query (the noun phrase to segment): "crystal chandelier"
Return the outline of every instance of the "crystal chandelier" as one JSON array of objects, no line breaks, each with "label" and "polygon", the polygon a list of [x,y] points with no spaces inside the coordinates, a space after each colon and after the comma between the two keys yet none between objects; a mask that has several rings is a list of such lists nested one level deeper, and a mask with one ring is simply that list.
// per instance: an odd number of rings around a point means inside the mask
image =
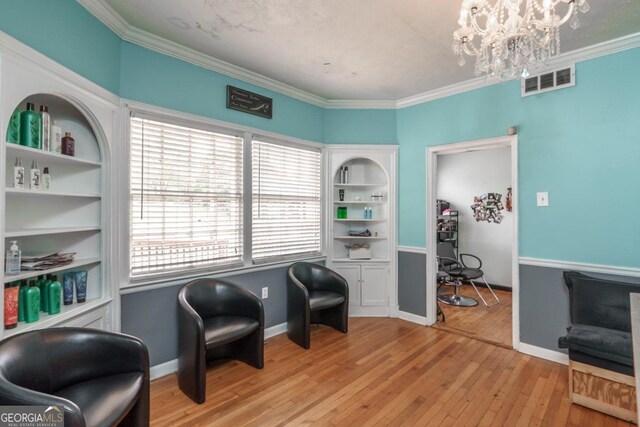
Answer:
[{"label": "crystal chandelier", "polygon": [[529,76],[529,69],[543,67],[550,58],[558,54],[560,46],[559,27],[571,19],[570,26],[574,29],[579,28],[578,12],[587,13],[590,7],[586,0],[463,0],[459,22],[460,28],[454,32],[453,52],[459,56],[458,64],[462,67],[465,63],[465,54],[476,57],[474,74],[478,76],[484,74],[490,79],[504,80],[513,78],[518,74],[525,78]]}]

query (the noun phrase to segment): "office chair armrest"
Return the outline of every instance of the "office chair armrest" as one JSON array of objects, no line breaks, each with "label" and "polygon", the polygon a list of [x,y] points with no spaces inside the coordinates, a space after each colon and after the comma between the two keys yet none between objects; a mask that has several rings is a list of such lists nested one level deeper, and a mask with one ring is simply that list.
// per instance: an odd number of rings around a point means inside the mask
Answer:
[{"label": "office chair armrest", "polygon": [[[440,256],[436,256],[437,261],[440,269],[445,272],[447,272],[453,269],[460,268],[461,264],[460,263],[457,259],[453,258]],[[452,263],[448,265],[443,264],[442,261],[444,260],[449,261]]]},{"label": "office chair armrest", "polygon": [[[461,264],[462,264],[464,268],[468,268],[481,269],[482,267],[482,263],[481,259],[474,255],[468,254],[460,254],[459,256]],[[475,259],[480,264],[476,267],[470,267],[465,263],[464,258],[464,257],[470,257]]]}]

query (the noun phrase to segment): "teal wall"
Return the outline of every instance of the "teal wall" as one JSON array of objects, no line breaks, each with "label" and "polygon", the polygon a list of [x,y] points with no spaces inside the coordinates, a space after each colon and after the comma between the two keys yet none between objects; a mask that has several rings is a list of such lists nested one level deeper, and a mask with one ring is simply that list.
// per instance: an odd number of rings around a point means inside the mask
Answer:
[{"label": "teal wall", "polygon": [[88,79],[114,93],[118,93],[120,77],[120,38],[75,1],[29,0],[2,0],[0,11],[0,30],[19,40]]},{"label": "teal wall", "polygon": [[[399,174],[399,245],[425,247],[425,148],[430,146],[504,135],[508,126],[517,125],[519,130],[520,236],[520,256],[636,267],[640,267],[640,131],[640,83],[636,65],[640,63],[640,47],[577,64],[575,87],[524,98],[520,97],[519,82],[513,81],[398,110]],[[549,191],[549,208],[537,208],[536,191]]]},{"label": "teal wall", "polygon": [[325,142],[331,144],[397,144],[397,131],[396,122],[397,114],[396,110],[390,109],[383,110],[377,109],[364,109],[360,110],[352,109],[329,109],[325,111]]},{"label": "teal wall", "polygon": [[[239,124],[319,142],[324,141],[324,109],[223,75],[167,56],[124,41],[121,48],[121,68],[120,95],[125,98],[171,109]],[[226,84],[243,88],[274,99],[273,119],[268,119],[232,110],[226,108]]]}]

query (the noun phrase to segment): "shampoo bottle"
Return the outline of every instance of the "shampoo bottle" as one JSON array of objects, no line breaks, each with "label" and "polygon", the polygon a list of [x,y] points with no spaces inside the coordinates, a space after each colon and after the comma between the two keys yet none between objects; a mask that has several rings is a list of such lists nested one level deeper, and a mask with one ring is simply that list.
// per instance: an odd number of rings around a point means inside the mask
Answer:
[{"label": "shampoo bottle", "polygon": [[16,327],[18,322],[19,294],[19,286],[15,283],[5,283],[4,304],[4,325],[5,329],[11,329]]},{"label": "shampoo bottle", "polygon": [[57,276],[52,276],[52,281],[47,284],[46,288],[48,304],[48,314],[52,315],[60,313],[61,299],[61,284],[57,280]]},{"label": "shampoo bottle", "polygon": [[11,116],[6,136],[6,140],[8,143],[19,144],[20,142],[20,120],[21,114],[18,108],[16,108]]},{"label": "shampoo bottle", "polygon": [[41,148],[46,151],[51,151],[50,126],[51,126],[50,117],[47,106],[41,104],[40,109],[40,113],[41,123],[40,130]]},{"label": "shampoo bottle", "polygon": [[84,303],[86,300],[86,296],[87,278],[88,274],[86,270],[82,270],[75,273],[76,297],[78,303]]},{"label": "shampoo bottle", "polygon": [[71,305],[73,302],[73,298],[75,282],[75,272],[67,272],[63,274],[63,301],[64,305]]},{"label": "shampoo bottle", "polygon": [[40,134],[41,120],[40,116],[35,110],[34,103],[27,103],[27,109],[21,113],[20,128],[20,144],[32,148],[40,148]]},{"label": "shampoo bottle", "polygon": [[48,287],[53,280],[51,275],[47,275],[47,277],[43,284],[40,297],[41,299],[41,303],[42,311],[47,312],[49,312],[49,307],[50,309],[49,302],[48,293],[47,291]]},{"label": "shampoo bottle", "polygon": [[50,137],[51,141],[50,143],[51,147],[51,151],[61,155],[62,141],[62,129],[58,126],[56,121],[52,122]]},{"label": "shampoo bottle", "polygon": [[36,285],[40,291],[41,299],[41,306],[40,310],[46,313],[47,309],[47,308],[44,303],[44,299],[43,296],[45,295],[46,289],[46,285],[47,281],[43,275],[39,275],[37,281],[36,280]]},{"label": "shampoo bottle", "polygon": [[51,186],[51,177],[48,166],[43,169],[42,180],[44,190],[50,190]]},{"label": "shampoo bottle", "polygon": [[14,168],[13,178],[13,182],[14,188],[19,189],[24,189],[24,168],[20,157],[16,157]]},{"label": "shampoo bottle", "polygon": [[19,300],[18,321],[23,323],[26,319],[26,305],[28,288],[26,280],[22,280],[20,283],[19,292]]},{"label": "shampoo bottle", "polygon": [[26,306],[26,323],[31,323],[39,321],[40,305],[40,291],[35,284],[36,282],[32,280],[29,285],[27,293]]},{"label": "shampoo bottle", "polygon": [[6,270],[5,268],[6,275],[16,275],[20,273],[21,261],[21,252],[17,245],[17,241],[11,241],[12,244],[9,250],[6,254]]},{"label": "shampoo bottle", "polygon": [[38,190],[40,189],[41,179],[41,173],[38,167],[37,161],[33,160],[31,165],[30,176],[30,188],[33,190]]},{"label": "shampoo bottle", "polygon": [[70,132],[65,132],[65,136],[62,139],[62,146],[61,153],[65,155],[74,156],[75,154],[75,141],[72,137]]}]

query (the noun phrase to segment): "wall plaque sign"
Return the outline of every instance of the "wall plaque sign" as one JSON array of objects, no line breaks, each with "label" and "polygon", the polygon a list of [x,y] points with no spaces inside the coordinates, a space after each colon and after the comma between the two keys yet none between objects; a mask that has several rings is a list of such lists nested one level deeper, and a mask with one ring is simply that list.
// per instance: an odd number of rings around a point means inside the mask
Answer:
[{"label": "wall plaque sign", "polygon": [[228,85],[227,88],[227,108],[236,110],[251,114],[257,115],[265,118],[272,119],[273,105],[273,99],[232,86]]}]

